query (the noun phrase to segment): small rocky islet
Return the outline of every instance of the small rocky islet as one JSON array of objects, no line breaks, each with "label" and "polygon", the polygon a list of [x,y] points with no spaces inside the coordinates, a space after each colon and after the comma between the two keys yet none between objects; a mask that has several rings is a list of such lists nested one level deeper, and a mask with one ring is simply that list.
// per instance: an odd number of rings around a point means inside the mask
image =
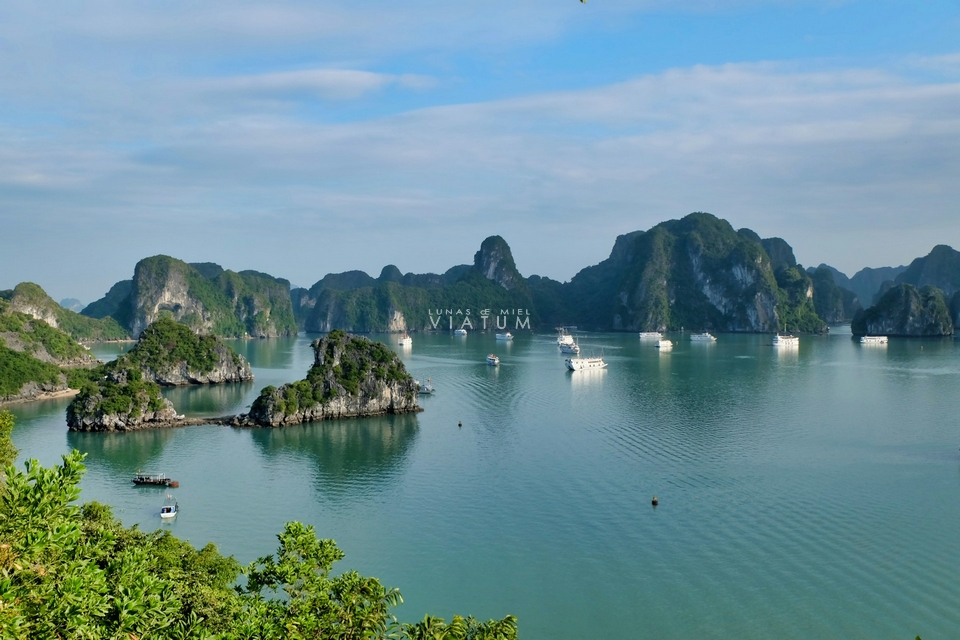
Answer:
[{"label": "small rocky islet", "polygon": [[67,425],[74,431],[121,431],[183,424],[183,418],[178,414],[170,401],[162,397],[159,387],[253,381],[253,374],[248,363],[218,337],[196,334],[188,327],[168,318],[161,318],[144,329],[137,343],[130,351],[113,361],[90,370],[77,395],[67,409]]},{"label": "small rocky islet", "polygon": [[269,386],[263,389],[247,414],[214,418],[184,418],[160,392],[160,387],[178,384],[214,384],[253,380],[249,365],[218,338],[194,335],[188,328],[168,319],[155,322],[144,331],[138,344],[127,354],[95,370],[66,411],[68,427],[76,431],[121,431],[215,423],[236,426],[281,426],[330,419],[416,412],[421,410],[418,404],[418,386],[397,355],[384,344],[336,330],[312,343],[316,360],[304,380],[277,387]]}]

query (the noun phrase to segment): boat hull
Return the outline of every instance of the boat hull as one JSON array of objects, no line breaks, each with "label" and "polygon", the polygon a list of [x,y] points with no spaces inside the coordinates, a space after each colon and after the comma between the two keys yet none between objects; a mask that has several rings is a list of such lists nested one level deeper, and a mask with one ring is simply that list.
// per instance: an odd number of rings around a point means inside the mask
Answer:
[{"label": "boat hull", "polygon": [[600,358],[569,358],[565,360],[565,366],[572,371],[580,371],[590,369],[602,369],[608,365]]}]

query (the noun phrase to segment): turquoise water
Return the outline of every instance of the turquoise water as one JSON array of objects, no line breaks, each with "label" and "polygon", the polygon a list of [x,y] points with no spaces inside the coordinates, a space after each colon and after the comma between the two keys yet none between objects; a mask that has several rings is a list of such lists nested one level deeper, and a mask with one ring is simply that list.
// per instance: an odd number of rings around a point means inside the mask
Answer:
[{"label": "turquoise water", "polygon": [[[431,377],[438,393],[422,399],[423,414],[256,430],[209,426],[119,434],[68,434],[63,417],[66,400],[12,406],[19,420],[13,437],[22,454],[51,464],[73,447],[88,453],[82,497],[110,503],[124,522],[148,529],[166,527],[199,545],[211,540],[244,563],[273,550],[284,521],[301,520],[337,542],[348,555],[341,565],[375,576],[403,592],[402,619],[469,613],[482,618],[516,614],[523,639],[642,638],[951,638],[960,636],[960,354],[954,340],[893,340],[888,347],[863,347],[845,335],[801,338],[799,350],[778,352],[764,335],[720,335],[717,344],[692,344],[682,335],[672,353],[662,353],[633,334],[583,334],[584,352],[602,351],[610,367],[602,371],[567,373],[552,335],[519,335],[512,344],[495,343],[492,335],[414,335],[414,346],[400,354],[416,378]],[[254,367],[254,384],[168,390],[179,411],[198,416],[243,412],[263,386],[302,378],[312,360],[308,335],[292,339],[235,342]],[[180,481],[181,514],[172,525],[159,522],[164,490],[132,487],[128,478],[137,470],[164,472]],[[483,363],[492,350],[502,359],[497,369]],[[99,357],[115,356],[119,347],[103,345]]]}]

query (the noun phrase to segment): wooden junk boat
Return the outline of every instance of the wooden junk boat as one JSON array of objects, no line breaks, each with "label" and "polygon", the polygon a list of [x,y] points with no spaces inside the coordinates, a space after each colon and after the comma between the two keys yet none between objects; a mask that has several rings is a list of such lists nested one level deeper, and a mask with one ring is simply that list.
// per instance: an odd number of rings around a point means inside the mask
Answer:
[{"label": "wooden junk boat", "polygon": [[137,485],[146,485],[170,487],[174,488],[179,487],[179,482],[169,478],[162,474],[143,473],[138,471],[133,477],[132,482]]}]

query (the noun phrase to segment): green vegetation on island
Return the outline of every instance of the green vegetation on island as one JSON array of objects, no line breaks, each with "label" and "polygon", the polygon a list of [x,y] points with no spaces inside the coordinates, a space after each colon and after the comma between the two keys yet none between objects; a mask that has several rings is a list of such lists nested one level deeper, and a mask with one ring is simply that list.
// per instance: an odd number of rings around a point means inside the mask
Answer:
[{"label": "green vegetation on island", "polygon": [[77,341],[90,341],[121,340],[129,337],[128,333],[112,318],[99,319],[87,317],[62,307],[56,302],[39,286],[33,283],[26,282],[18,284],[13,290],[0,292],[0,299],[4,299],[9,305],[10,309],[44,321],[52,327],[60,329]]},{"label": "green vegetation on island", "polygon": [[171,404],[162,397],[158,383],[144,379],[140,370],[132,367],[124,367],[113,361],[91,372],[88,378],[81,383],[79,392],[70,403],[66,412],[68,426],[75,430],[105,430],[137,428],[145,422],[156,421],[166,422],[176,417]]},{"label": "green vegetation on island", "polygon": [[[156,638],[242,640],[360,640],[517,640],[517,622],[513,616],[486,622],[456,616],[451,623],[428,616],[416,624],[400,624],[390,610],[402,601],[400,592],[351,570],[333,576],[333,565],[345,557],[333,541],[318,538],[313,527],[290,521],[279,536],[278,552],[262,557],[244,569],[234,558],[222,556],[212,542],[199,550],[167,531],[145,532],[136,527],[125,527],[113,516],[110,507],[93,501],[79,506],[79,483],[84,473],[83,454],[73,450],[59,466],[44,468],[31,459],[22,471],[12,466],[16,453],[9,436],[14,421],[10,412],[0,412],[0,460],[6,473],[0,488],[0,639],[69,637],[102,640],[121,638]],[[236,584],[241,575],[246,575],[245,584]]]},{"label": "green vegetation on island", "polygon": [[18,350],[44,361],[57,364],[78,364],[93,363],[94,359],[90,352],[64,331],[51,326],[46,322],[25,313],[15,311],[8,301],[0,299],[0,336],[6,339],[8,345],[15,341],[20,348]]},{"label": "green vegetation on island", "polygon": [[189,264],[168,256],[159,255],[141,260],[136,266],[133,280],[118,282],[103,298],[91,304],[82,312],[86,315],[103,318],[112,317],[135,336],[164,313],[197,331],[224,337],[259,337],[295,335],[297,330],[291,299],[289,282],[255,271],[232,272],[212,263]]},{"label": "green vegetation on island", "polygon": [[644,232],[638,231],[618,237],[609,259],[580,271],[569,283],[560,283],[539,276],[528,279],[537,311],[549,325],[570,324],[600,330],[700,330],[774,332],[786,326],[795,331],[820,332],[826,327],[817,315],[810,296],[811,281],[796,262],[789,244],[778,238],[763,240],[750,229],[735,230],[728,222],[706,213],[693,213],[679,220],[663,222]]},{"label": "green vegetation on island", "polygon": [[954,333],[954,324],[946,298],[940,289],[929,285],[919,289],[909,284],[899,284],[887,290],[876,305],[858,313],[851,324],[853,335],[921,336],[948,336]]},{"label": "green vegetation on island", "polygon": [[[167,317],[161,317],[150,325],[141,333],[137,343],[129,352],[117,358],[113,366],[137,368],[146,375],[151,376],[160,384],[182,384],[246,380],[253,377],[243,358],[216,336],[195,334],[190,328]],[[213,375],[218,369],[221,374]]]},{"label": "green vegetation on island", "polygon": [[71,429],[87,429],[138,428],[147,423],[168,423],[177,416],[171,404],[160,396],[160,386],[236,382],[253,379],[249,364],[218,337],[197,335],[187,327],[167,317],[163,317],[144,329],[136,345],[128,352],[107,363],[88,371],[77,372],[71,379],[71,386],[76,385],[80,392],[67,409],[67,422]]},{"label": "green vegetation on island", "polygon": [[0,337],[0,401],[19,398],[25,386],[33,383],[40,387],[64,386],[66,379],[59,367],[40,360],[28,354],[10,349],[6,345],[5,341]]},{"label": "green vegetation on island", "polygon": [[[362,272],[327,275],[308,290],[296,290],[294,294],[301,325],[307,331],[325,332],[337,329],[360,332],[423,330],[449,330],[452,316],[455,328],[459,328],[470,309],[470,328],[477,330],[485,328],[479,312],[489,308],[491,317],[487,319],[486,330],[497,329],[495,318],[503,310],[530,310],[532,315],[520,317],[520,327],[535,328],[538,321],[526,282],[517,270],[509,247],[500,236],[492,236],[484,241],[474,257],[474,264],[455,267],[442,274],[401,274],[395,266],[384,267],[379,278],[374,279]],[[518,330],[517,316],[501,318],[502,329]],[[446,315],[446,310],[453,312],[451,316]]]},{"label": "green vegetation on island", "polygon": [[88,374],[86,368],[95,365],[97,361],[90,352],[62,330],[51,326],[46,321],[16,310],[9,300],[0,298],[0,402],[40,399],[52,392],[64,391],[71,382],[75,385]]},{"label": "green vegetation on island", "polygon": [[410,412],[420,410],[417,401],[418,387],[397,355],[384,344],[336,330],[313,342],[315,361],[305,379],[276,388],[272,386],[265,387],[250,408],[249,419],[257,424],[275,426],[335,418]]},{"label": "green vegetation on island", "polygon": [[928,255],[916,259],[901,273],[896,276],[895,284],[909,284],[919,289],[929,285],[937,288],[948,296],[952,296],[955,292],[960,291],[960,253],[948,245],[936,245]]},{"label": "green vegetation on island", "polygon": [[813,299],[816,312],[826,323],[838,323],[851,320],[862,307],[855,293],[843,287],[836,281],[839,273],[824,264],[815,269],[808,269],[807,271],[811,278],[813,286]]}]

